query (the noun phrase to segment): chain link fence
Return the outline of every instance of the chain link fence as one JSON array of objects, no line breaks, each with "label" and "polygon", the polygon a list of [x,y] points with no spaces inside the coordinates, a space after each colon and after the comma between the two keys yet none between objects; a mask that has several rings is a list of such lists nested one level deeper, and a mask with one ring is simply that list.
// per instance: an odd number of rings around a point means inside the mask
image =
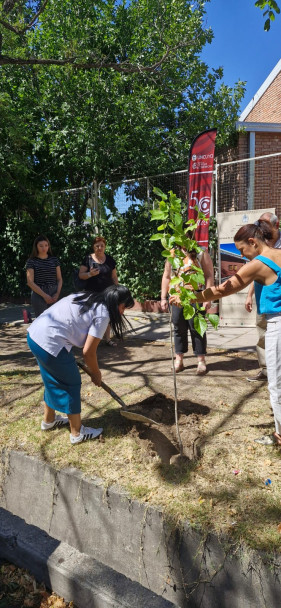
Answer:
[{"label": "chain link fence", "polygon": [[281,213],[281,152],[268,155],[217,164],[215,174],[216,212],[225,212],[251,210],[269,207],[275,207],[279,218]]},{"label": "chain link fence", "polygon": [[124,180],[117,182],[98,184],[95,180],[89,185],[84,187],[54,192],[50,193],[53,211],[57,210],[61,213],[62,221],[65,223],[73,221],[77,222],[85,220],[85,212],[87,215],[87,220],[96,225],[100,219],[109,219],[114,216],[125,213],[132,206],[144,205],[149,209],[153,208],[156,197],[152,191],[156,187],[165,193],[172,191],[182,200],[183,215],[187,217],[188,191],[188,170],[183,170],[167,174],[162,174],[151,176]]},{"label": "chain link fence", "polygon": [[113,182],[99,187],[98,195],[100,208],[108,213],[125,213],[131,205],[146,205],[149,210],[154,207],[155,196],[152,190],[156,187],[165,193],[172,191],[182,200],[183,207],[187,212],[188,190],[188,171],[184,170],[168,174],[162,174],[151,176],[125,180],[118,182]]}]

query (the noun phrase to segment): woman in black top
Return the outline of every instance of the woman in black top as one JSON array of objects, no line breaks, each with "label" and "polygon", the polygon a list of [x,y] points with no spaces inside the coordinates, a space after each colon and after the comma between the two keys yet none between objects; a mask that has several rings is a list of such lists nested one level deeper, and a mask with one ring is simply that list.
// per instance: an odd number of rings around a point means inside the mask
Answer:
[{"label": "woman in black top", "polygon": [[41,313],[58,300],[62,286],[62,278],[59,259],[52,255],[50,241],[43,235],[39,235],[34,241],[31,255],[26,264],[27,278],[27,284],[32,290],[31,301],[35,314],[37,318]]},{"label": "woman in black top", "polygon": [[[105,253],[106,241],[102,236],[95,236],[93,243],[93,252],[85,257],[79,271],[79,278],[85,282],[85,290],[97,293],[101,292],[111,285],[118,284],[118,280],[115,261],[111,256]],[[110,339],[110,324],[104,334],[104,338],[109,346],[116,346],[116,343]]]}]

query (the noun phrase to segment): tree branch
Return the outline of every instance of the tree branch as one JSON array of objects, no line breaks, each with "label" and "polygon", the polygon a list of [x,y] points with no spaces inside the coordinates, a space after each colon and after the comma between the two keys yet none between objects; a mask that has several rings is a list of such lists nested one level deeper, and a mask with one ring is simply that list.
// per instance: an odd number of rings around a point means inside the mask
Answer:
[{"label": "tree branch", "polygon": [[30,65],[63,66],[70,65],[76,69],[88,70],[95,69],[111,69],[117,72],[132,74],[132,73],[153,72],[163,64],[171,53],[175,52],[178,48],[182,48],[187,46],[191,46],[195,43],[195,39],[190,42],[183,42],[174,47],[167,47],[166,51],[160,59],[150,66],[138,65],[133,65],[127,61],[118,63],[110,62],[105,62],[102,60],[86,62],[81,62],[77,61],[77,57],[73,57],[65,59],[58,59],[50,58],[52,59],[36,58],[15,58],[4,55],[0,56],[0,65],[9,65],[26,66]]},{"label": "tree branch", "polygon": [[26,30],[30,29],[41,13],[44,11],[49,0],[44,0],[44,1],[41,7],[29,23],[23,29],[18,31],[19,34],[21,34],[25,33]]},{"label": "tree branch", "polygon": [[4,21],[1,18],[0,20],[0,24],[7,29],[18,35],[19,33],[18,29],[12,26],[8,23]]},{"label": "tree branch", "polygon": [[41,13],[44,11],[49,0],[44,0],[41,7],[40,8],[30,21],[24,28],[20,29],[15,27],[11,25],[7,22],[0,19],[0,24],[5,28],[9,30],[18,35],[23,35],[27,30],[31,28]]}]

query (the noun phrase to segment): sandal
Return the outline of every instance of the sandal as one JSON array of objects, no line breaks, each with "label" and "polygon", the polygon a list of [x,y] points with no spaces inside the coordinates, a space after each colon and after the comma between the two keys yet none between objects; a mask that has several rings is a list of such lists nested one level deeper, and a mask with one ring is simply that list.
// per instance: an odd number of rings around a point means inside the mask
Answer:
[{"label": "sandal", "polygon": [[198,362],[196,374],[199,375],[205,375],[207,370],[206,365],[204,361],[201,360]]},{"label": "sandal", "polygon": [[182,361],[178,359],[177,358],[174,365],[175,369],[175,373],[178,373],[184,370],[184,366]]},{"label": "sandal", "polygon": [[110,339],[108,340],[106,340],[106,345],[107,345],[111,347],[116,347],[117,345],[117,343]]}]

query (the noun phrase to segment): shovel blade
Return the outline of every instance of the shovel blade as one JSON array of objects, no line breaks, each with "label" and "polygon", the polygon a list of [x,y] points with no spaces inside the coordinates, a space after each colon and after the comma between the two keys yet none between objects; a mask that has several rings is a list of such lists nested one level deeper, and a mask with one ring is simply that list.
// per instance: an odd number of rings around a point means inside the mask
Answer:
[{"label": "shovel blade", "polygon": [[146,416],[135,412],[122,409],[121,408],[120,413],[121,415],[126,418],[130,420],[132,420],[146,423],[151,424],[157,425],[158,423],[155,421],[147,417]]}]

